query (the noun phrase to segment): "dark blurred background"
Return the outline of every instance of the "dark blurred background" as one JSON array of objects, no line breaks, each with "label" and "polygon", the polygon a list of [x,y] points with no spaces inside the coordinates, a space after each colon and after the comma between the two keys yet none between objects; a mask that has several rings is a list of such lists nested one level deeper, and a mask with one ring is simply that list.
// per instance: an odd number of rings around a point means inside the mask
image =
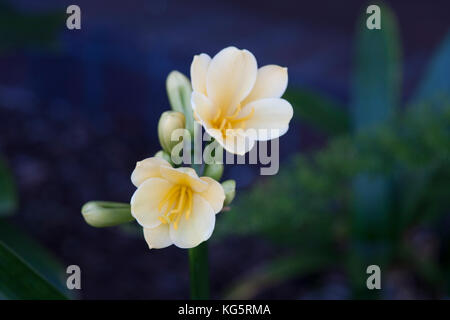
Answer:
[{"label": "dark blurred background", "polygon": [[[86,225],[80,213],[81,206],[88,200],[104,200],[128,202],[134,190],[129,177],[137,161],[150,156],[159,150],[156,128],[160,114],[169,108],[164,81],[170,71],[178,70],[188,75],[193,56],[203,52],[213,55],[226,46],[233,45],[253,51],[260,65],[277,64],[289,67],[289,89],[301,88],[330,97],[346,112],[351,104],[352,76],[359,17],[364,15],[367,4],[362,1],[214,1],[136,0],[122,1],[0,0],[0,154],[11,170],[18,192],[18,207],[9,220],[44,246],[65,266],[75,264],[82,269],[82,289],[77,297],[85,299],[146,299],[189,298],[187,252],[174,247],[149,251],[143,238],[133,227],[96,229]],[[265,279],[263,274],[249,279],[250,287],[234,295],[230,285],[264,269],[267,262],[295,250],[295,245],[281,245],[262,235],[250,232],[232,234],[220,231],[210,246],[212,297],[276,298],[330,298],[345,299],[355,297],[348,274],[340,266],[341,255],[337,255],[335,265],[286,278]],[[397,19],[402,59],[400,105],[409,100],[426,72],[427,65],[448,32],[450,6],[448,1],[386,1]],[[331,135],[296,117],[288,133],[280,139],[281,171],[294,154],[313,154],[327,145]],[[385,278],[389,283],[381,298],[441,298],[447,296],[446,289],[433,287],[397,264]],[[238,190],[236,203],[237,209],[251,189],[273,178],[260,179],[256,166],[226,166],[225,179],[236,179]],[[79,4],[82,14],[82,30],[66,30],[66,9],[69,4]],[[432,231],[420,229],[415,235],[430,251],[439,242]],[[237,223],[246,224],[244,209]],[[217,221],[218,226],[225,219],[226,211]],[[296,215],[296,208],[287,210]],[[265,283],[260,290],[257,283]]]}]

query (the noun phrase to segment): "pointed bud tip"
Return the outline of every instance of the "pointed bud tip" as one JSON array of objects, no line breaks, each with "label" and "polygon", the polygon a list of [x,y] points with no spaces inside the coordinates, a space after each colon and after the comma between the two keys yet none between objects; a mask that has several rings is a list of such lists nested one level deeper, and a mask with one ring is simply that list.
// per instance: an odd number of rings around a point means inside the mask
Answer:
[{"label": "pointed bud tip", "polygon": [[225,193],[225,197],[224,206],[228,206],[233,200],[235,196],[236,187],[236,183],[235,180],[228,180],[221,183]]},{"label": "pointed bud tip", "polygon": [[114,226],[135,220],[134,219],[131,214],[131,209],[130,204],[126,203],[122,203],[101,201],[90,201],[82,206],[81,212],[86,222],[90,225],[94,227],[103,227]]},{"label": "pointed bud tip", "polygon": [[165,152],[170,153],[173,147],[180,142],[181,139],[176,140],[172,141],[172,134],[175,130],[180,129],[185,129],[185,117],[183,113],[176,111],[165,111],[161,116],[158,125],[158,135],[161,146]]},{"label": "pointed bud tip", "polygon": [[172,110],[181,112],[185,115],[186,119],[186,127],[190,132],[192,136],[193,133],[193,114],[191,104],[191,100],[192,86],[190,81],[188,77],[181,73],[177,71],[172,71],[168,76],[166,80],[166,88],[168,97],[170,104]]}]

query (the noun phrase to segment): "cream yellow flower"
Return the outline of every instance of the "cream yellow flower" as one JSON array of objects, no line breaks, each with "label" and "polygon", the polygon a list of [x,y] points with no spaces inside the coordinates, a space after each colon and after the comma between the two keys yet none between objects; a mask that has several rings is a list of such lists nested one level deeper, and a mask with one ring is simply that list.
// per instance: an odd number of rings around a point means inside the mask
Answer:
[{"label": "cream yellow flower", "polygon": [[[191,78],[193,89],[191,101],[196,121],[200,122],[210,136],[214,138],[229,152],[241,155],[249,151],[257,140],[268,140],[276,138],[286,133],[293,114],[293,109],[289,102],[280,98],[286,89],[288,81],[287,68],[274,65],[268,65],[258,69],[256,60],[252,53],[246,50],[240,50],[234,47],[229,47],[222,50],[211,59],[207,54],[201,54],[194,57],[191,67]],[[248,132],[259,132],[256,137]]]},{"label": "cream yellow flower", "polygon": [[225,197],[224,190],[220,183],[208,177],[199,178],[194,169],[190,168],[172,168],[168,162],[162,158],[152,157],[138,162],[131,176],[131,180],[137,188],[131,199],[131,214],[144,229],[144,236],[150,248],[163,248],[174,244],[181,248],[192,248],[209,239],[215,226],[215,214],[221,211]]}]

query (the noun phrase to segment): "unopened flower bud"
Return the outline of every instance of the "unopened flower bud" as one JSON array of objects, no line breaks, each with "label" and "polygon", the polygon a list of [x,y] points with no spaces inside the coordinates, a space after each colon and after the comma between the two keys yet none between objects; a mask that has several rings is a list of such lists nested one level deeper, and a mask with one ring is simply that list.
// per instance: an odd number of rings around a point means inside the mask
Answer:
[{"label": "unopened flower bud", "polygon": [[135,220],[131,214],[130,204],[126,203],[109,202],[101,201],[90,201],[83,206],[81,210],[83,216],[86,222],[90,225],[94,227],[106,227],[118,225],[129,222]]},{"label": "unopened flower bud", "polygon": [[217,181],[220,181],[221,178],[224,170],[224,168],[223,164],[219,163],[212,163],[214,164],[209,164],[205,165],[205,169],[204,170],[203,175],[206,176],[210,177]]},{"label": "unopened flower bud", "polygon": [[236,186],[235,180],[227,180],[222,183],[222,186],[224,190],[225,194],[224,206],[230,205],[235,196],[235,192]]},{"label": "unopened flower bud", "polygon": [[186,118],[185,124],[191,135],[193,135],[194,122],[193,119],[193,113],[191,105],[191,98],[192,88],[190,80],[186,76],[181,73],[177,71],[172,71],[168,76],[166,82],[166,88],[169,100],[172,110],[180,112],[184,114]]},{"label": "unopened flower bud", "polygon": [[174,111],[165,111],[161,116],[158,125],[158,135],[161,146],[165,152],[170,154],[173,147],[181,141],[181,139],[172,141],[172,133],[177,129],[185,129],[185,117],[182,112]]}]

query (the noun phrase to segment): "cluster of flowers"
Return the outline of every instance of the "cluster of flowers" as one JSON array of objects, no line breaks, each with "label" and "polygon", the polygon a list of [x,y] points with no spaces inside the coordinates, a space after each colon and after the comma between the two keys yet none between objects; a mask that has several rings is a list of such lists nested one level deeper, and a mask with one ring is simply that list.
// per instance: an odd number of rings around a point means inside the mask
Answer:
[{"label": "cluster of flowers", "polygon": [[[199,177],[195,169],[188,167],[177,167],[171,160],[171,151],[179,141],[172,139],[172,133],[178,129],[185,129],[194,133],[194,122],[199,123],[212,138],[229,153],[242,155],[251,150],[257,140],[268,140],[277,138],[287,131],[293,114],[292,106],[281,97],[286,89],[288,81],[287,69],[274,65],[268,65],[258,69],[256,60],[252,53],[231,46],[222,50],[212,58],[205,54],[201,54],[194,57],[191,67],[192,87],[189,80],[178,72],[173,72],[168,76],[167,87],[172,110],[163,113],[158,124],[158,135],[162,149],[155,156],[138,162],[131,176],[131,181],[137,188],[130,201],[131,215],[143,228],[145,238],[150,248],[164,248],[173,244],[181,248],[192,248],[209,239],[213,232],[216,220],[215,215],[231,202],[235,193],[235,183],[231,180],[219,183],[223,170],[223,164],[207,164],[203,169],[203,176]],[[95,205],[88,203],[82,210],[87,222],[91,224]],[[246,134],[246,130],[265,130],[270,133],[261,138],[257,136]]]}]

